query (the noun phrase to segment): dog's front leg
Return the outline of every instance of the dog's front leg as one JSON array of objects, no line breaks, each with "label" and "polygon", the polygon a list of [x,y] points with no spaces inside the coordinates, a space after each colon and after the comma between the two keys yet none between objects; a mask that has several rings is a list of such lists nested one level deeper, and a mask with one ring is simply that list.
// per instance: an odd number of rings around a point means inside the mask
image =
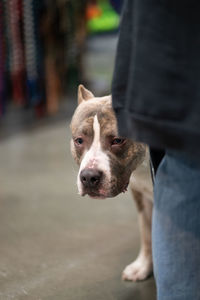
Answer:
[{"label": "dog's front leg", "polygon": [[137,281],[144,280],[151,275],[153,270],[152,257],[151,233],[152,215],[152,204],[151,200],[147,200],[142,193],[137,191],[132,188],[133,197],[136,203],[139,215],[140,236],[141,238],[141,248],[139,253],[137,259],[126,267],[123,272],[122,277],[124,280]]}]

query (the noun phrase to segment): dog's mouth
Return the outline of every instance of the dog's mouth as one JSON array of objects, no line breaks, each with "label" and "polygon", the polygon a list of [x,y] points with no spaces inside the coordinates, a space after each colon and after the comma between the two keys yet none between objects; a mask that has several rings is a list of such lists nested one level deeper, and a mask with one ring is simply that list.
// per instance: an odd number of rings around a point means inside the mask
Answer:
[{"label": "dog's mouth", "polygon": [[127,182],[119,189],[103,190],[105,189],[93,190],[84,190],[79,194],[82,196],[88,195],[90,197],[94,199],[102,199],[111,198],[116,196],[121,193],[125,193],[127,190],[129,182]]},{"label": "dog's mouth", "polygon": [[108,197],[106,195],[94,193],[88,193],[88,196],[94,199],[105,199]]},{"label": "dog's mouth", "polygon": [[108,198],[108,196],[105,192],[93,191],[83,191],[81,194],[81,196],[83,196],[87,195],[92,198],[95,199],[103,199]]}]

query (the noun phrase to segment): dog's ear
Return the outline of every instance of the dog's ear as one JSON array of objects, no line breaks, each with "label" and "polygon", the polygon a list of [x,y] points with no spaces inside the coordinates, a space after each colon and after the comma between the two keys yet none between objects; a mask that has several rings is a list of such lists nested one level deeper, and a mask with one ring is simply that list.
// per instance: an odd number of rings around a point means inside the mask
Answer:
[{"label": "dog's ear", "polygon": [[91,92],[84,87],[83,85],[79,85],[78,90],[78,106],[82,101],[86,101],[90,99],[96,97],[91,93],[93,92]]}]

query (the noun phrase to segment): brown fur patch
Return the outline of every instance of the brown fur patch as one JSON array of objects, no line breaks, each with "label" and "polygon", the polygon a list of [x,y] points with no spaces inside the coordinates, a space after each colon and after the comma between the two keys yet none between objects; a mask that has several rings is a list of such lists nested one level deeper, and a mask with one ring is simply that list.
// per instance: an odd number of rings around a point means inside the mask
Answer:
[{"label": "brown fur patch", "polygon": [[107,97],[97,98],[87,101],[83,101],[76,109],[71,122],[70,127],[72,132],[72,136],[77,136],[78,132],[82,132],[83,122],[87,122],[91,117],[91,123],[86,125],[92,128],[93,121],[93,117],[99,113],[110,108],[111,108],[111,98],[112,97],[108,96]]}]

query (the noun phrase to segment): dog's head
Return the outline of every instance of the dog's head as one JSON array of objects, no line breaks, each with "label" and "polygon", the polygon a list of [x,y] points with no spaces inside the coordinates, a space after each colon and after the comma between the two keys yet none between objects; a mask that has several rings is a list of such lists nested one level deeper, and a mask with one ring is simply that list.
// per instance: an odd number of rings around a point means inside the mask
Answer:
[{"label": "dog's head", "polygon": [[74,158],[80,167],[77,179],[79,193],[83,196],[87,194],[91,197],[101,199],[109,197],[113,197],[126,190],[129,183],[129,179],[131,174],[144,159],[146,148],[143,144],[134,142],[129,139],[119,136],[118,134],[116,118],[111,103],[111,96],[99,97],[95,97],[91,92],[80,85],[78,91],[78,106],[74,114],[70,125],[72,134],[71,147],[71,151]]}]

